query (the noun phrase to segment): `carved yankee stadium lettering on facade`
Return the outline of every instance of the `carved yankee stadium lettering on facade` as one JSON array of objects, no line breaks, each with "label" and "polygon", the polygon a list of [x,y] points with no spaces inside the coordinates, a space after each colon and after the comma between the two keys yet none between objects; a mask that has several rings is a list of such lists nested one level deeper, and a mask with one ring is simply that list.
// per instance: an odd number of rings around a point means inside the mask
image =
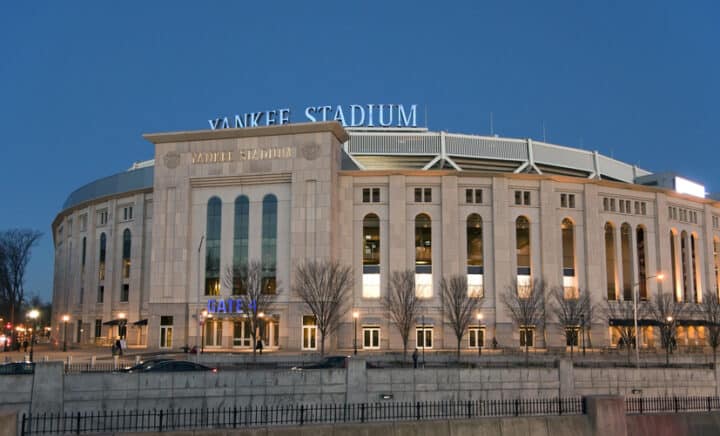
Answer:
[{"label": "carved yankee stadium lettering on facade", "polygon": [[268,148],[232,151],[208,152],[192,152],[192,164],[222,163],[236,161],[268,160],[277,159],[286,159],[291,158],[295,155],[292,147],[276,147],[272,148]]}]

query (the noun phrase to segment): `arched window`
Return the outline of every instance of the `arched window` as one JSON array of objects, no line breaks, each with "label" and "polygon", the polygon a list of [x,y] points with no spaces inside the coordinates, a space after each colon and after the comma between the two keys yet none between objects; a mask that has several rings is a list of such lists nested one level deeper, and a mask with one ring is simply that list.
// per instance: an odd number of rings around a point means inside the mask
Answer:
[{"label": "arched window", "polygon": [[99,256],[99,280],[104,282],[105,276],[105,269],[107,241],[105,233],[101,233],[100,237]]},{"label": "arched window", "polygon": [[81,270],[83,274],[85,270],[86,260],[87,239],[87,237],[83,237],[82,241],[81,258]]},{"label": "arched window", "polygon": [[272,194],[268,194],[263,198],[262,215],[262,242],[261,253],[263,276],[263,292],[268,293],[275,293],[276,287],[277,240],[277,224],[278,202],[277,197]]},{"label": "arched window", "polygon": [[605,225],[605,252],[606,272],[607,294],[608,300],[617,300],[617,282],[616,278],[617,274],[616,269],[617,264],[616,259],[615,230],[613,225],[609,221]]},{"label": "arched window", "polygon": [[221,242],[222,208],[222,201],[217,197],[212,197],[208,202],[207,209],[206,232],[206,253],[205,276],[205,295],[211,295],[215,296],[220,294],[220,264]]},{"label": "arched window", "polygon": [[700,284],[700,276],[698,268],[698,262],[697,262],[699,254],[697,252],[698,245],[697,240],[696,234],[692,233],[690,237],[691,249],[691,270],[693,287],[694,291],[693,298],[693,302],[698,303],[701,301],[702,290]]},{"label": "arched window", "polygon": [[479,297],[483,297],[483,278],[484,270],[483,247],[483,237],[482,218],[477,214],[472,214],[468,216],[466,226],[467,252],[467,258],[468,292],[469,296]]},{"label": "arched window", "polygon": [[675,230],[671,228],[670,235],[670,241],[671,273],[671,280],[670,287],[672,292],[675,297],[675,302],[682,302],[682,295],[679,291],[678,286],[678,270],[676,248],[676,239],[677,235]]},{"label": "arched window", "polygon": [[632,235],[632,231],[631,226],[627,223],[623,223],[621,227],[621,254],[623,282],[623,299],[627,301],[633,300],[632,290],[633,283],[632,260],[632,247],[631,243]]},{"label": "arched window", "polygon": [[575,271],[575,251],[574,224],[569,218],[564,218],[561,224],[562,253],[563,259],[562,269],[563,275],[563,285],[565,298],[577,298],[577,283]]},{"label": "arched window", "polygon": [[636,230],[636,241],[637,259],[638,271],[639,293],[639,300],[648,300],[647,285],[646,262],[646,235],[645,230],[642,226],[638,226]]},{"label": "arched window", "polygon": [[241,287],[240,275],[243,269],[248,266],[248,248],[249,226],[249,200],[247,196],[241,195],[236,198],[234,206],[234,228],[233,251],[233,287],[232,292],[234,296],[245,292]]},{"label": "arched window", "polygon": [[688,264],[689,258],[688,249],[687,232],[682,230],[680,237],[681,241],[680,245],[681,251],[682,285],[683,297],[683,301],[687,302],[691,301],[689,293],[690,292],[689,285],[689,277]]},{"label": "arched window", "polygon": [[716,294],[720,295],[720,240],[716,236],[713,241],[713,249],[714,267],[714,271],[716,284],[716,288],[715,290]]},{"label": "arched window", "polygon": [[521,216],[516,219],[516,251],[517,273],[517,281],[519,286],[529,286],[531,275],[531,244],[530,225],[528,220],[525,216]]},{"label": "arched window", "polygon": [[123,279],[128,279],[130,276],[131,254],[131,233],[129,229],[125,229],[123,233],[122,258],[122,263]]},{"label": "arched window", "polygon": [[362,244],[363,248],[363,271],[362,292],[363,298],[380,298],[380,220],[376,214],[370,213],[364,217],[363,222]]},{"label": "arched window", "polygon": [[416,293],[417,296],[423,298],[430,298],[432,295],[432,224],[430,217],[425,214],[418,214],[415,218],[415,235]]}]

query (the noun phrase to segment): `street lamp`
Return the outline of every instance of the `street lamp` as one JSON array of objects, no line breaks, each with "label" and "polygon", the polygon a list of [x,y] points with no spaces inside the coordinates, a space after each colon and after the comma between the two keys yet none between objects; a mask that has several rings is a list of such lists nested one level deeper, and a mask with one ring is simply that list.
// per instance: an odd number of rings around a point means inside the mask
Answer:
[{"label": "street lamp", "polygon": [[30,362],[33,362],[33,357],[35,337],[35,330],[36,332],[35,323],[36,320],[39,316],[39,311],[34,309],[28,313],[28,317],[32,320],[33,328],[31,334],[31,345],[30,354],[29,358]]},{"label": "street lamp", "polygon": [[581,313],[580,320],[580,324],[582,339],[582,353],[584,357],[586,352],[585,339],[585,315]]},{"label": "street lamp", "polygon": [[62,319],[64,324],[64,335],[63,348],[63,352],[67,352],[67,332],[68,322],[71,316],[67,315],[63,315]]},{"label": "street lamp", "polygon": [[672,342],[672,328],[674,320],[672,316],[666,316],[666,323],[664,327],[664,339],[666,351],[666,366],[669,366],[669,355],[671,350]]},{"label": "street lamp", "polygon": [[[636,367],[639,371],[640,365],[639,348],[640,344],[639,341],[638,318],[638,312],[639,286],[642,282],[637,282],[632,286],[633,295],[634,317],[634,332],[635,340],[636,362]],[[664,279],[664,274],[660,273],[659,274],[645,278],[645,282],[653,278],[657,278],[660,282]]]},{"label": "street lamp", "polygon": [[208,311],[204,308],[201,312],[200,324],[201,326],[201,354],[204,353],[205,331],[205,320],[207,316],[208,318]]},{"label": "street lamp", "polygon": [[125,335],[124,333],[126,321],[126,314],[122,312],[118,313],[118,315],[119,320],[118,325],[118,336],[119,336],[121,340],[125,339]]},{"label": "street lamp", "polygon": [[482,353],[482,346],[480,340],[481,327],[481,322],[483,318],[483,314],[479,312],[478,312],[476,316],[478,324],[478,327],[476,335],[476,343],[478,350],[478,357],[480,357]]},{"label": "street lamp", "polygon": [[354,311],[352,315],[354,319],[354,354],[357,355],[358,348],[357,337],[357,329],[359,314],[358,310]]}]

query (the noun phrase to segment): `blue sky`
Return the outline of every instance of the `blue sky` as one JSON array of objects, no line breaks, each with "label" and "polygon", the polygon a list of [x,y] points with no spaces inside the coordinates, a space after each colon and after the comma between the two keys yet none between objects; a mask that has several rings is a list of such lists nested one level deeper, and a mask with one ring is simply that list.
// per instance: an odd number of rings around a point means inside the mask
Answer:
[{"label": "blue sky", "polygon": [[679,2],[659,1],[636,2],[546,1],[391,2],[386,0],[355,2],[146,2],[13,2],[0,6],[0,188],[3,192],[0,228],[27,227],[43,230],[46,235],[35,251],[26,282],[29,291],[48,299],[52,291],[53,252],[49,226],[69,193],[89,181],[127,169],[134,161],[152,158],[153,148],[140,135],[147,132],[205,129],[210,117],[268,109],[330,104],[404,103],[427,107],[429,129],[465,133],[489,134],[489,116],[494,113],[494,131],[502,136],[541,138],[544,122],[547,141],[594,150],[653,171],[672,170],[705,184],[712,192],[720,191],[720,177],[717,173],[720,115],[720,3],[708,1]]}]

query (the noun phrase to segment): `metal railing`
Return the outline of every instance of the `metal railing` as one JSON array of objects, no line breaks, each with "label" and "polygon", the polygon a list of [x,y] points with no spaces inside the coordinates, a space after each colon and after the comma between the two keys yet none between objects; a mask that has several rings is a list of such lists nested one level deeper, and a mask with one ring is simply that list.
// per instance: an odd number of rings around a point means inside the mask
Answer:
[{"label": "metal railing", "polygon": [[584,413],[584,404],[581,397],[551,398],[425,402],[394,402],[376,403],[250,406],[245,407],[143,410],[127,410],[54,414],[47,413],[22,416],[21,435],[58,434],[77,434],[134,431],[152,431],[156,432],[216,428],[234,428],[266,426],[341,423],[360,423],[384,421],[401,421],[447,419],[470,419],[484,417],[522,416],[575,415]]},{"label": "metal railing", "polygon": [[693,412],[720,410],[720,397],[710,396],[697,396],[679,397],[676,396],[672,397],[629,397],[625,399],[626,413],[631,414],[666,413]]}]

